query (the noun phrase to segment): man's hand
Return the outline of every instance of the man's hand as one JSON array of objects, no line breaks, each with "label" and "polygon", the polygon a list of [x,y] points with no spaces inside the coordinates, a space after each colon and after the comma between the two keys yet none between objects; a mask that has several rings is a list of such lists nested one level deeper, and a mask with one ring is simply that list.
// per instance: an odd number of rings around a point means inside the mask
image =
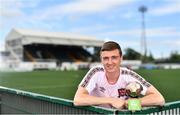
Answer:
[{"label": "man's hand", "polygon": [[125,100],[124,106],[126,110],[128,107],[128,100]]},{"label": "man's hand", "polygon": [[111,105],[115,108],[119,109],[123,109],[125,104],[125,100],[124,100],[117,98],[112,98],[111,103]]}]

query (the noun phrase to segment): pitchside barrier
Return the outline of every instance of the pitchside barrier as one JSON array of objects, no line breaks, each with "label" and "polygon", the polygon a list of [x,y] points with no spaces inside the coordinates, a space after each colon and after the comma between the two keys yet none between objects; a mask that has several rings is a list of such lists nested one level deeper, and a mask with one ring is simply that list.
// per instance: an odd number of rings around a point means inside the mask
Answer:
[{"label": "pitchside barrier", "polygon": [[169,103],[166,103],[165,106],[161,107],[145,107],[140,111],[132,112],[127,110],[123,110],[119,111],[115,109],[111,109],[94,106],[78,107],[73,106],[73,104],[71,100],[64,99],[60,98],[43,95],[20,90],[12,89],[0,86],[0,114],[9,114],[13,113],[18,114],[156,114],[160,115],[158,114],[166,115],[164,114],[170,115],[168,114],[179,115],[180,113],[180,101],[173,102]]}]

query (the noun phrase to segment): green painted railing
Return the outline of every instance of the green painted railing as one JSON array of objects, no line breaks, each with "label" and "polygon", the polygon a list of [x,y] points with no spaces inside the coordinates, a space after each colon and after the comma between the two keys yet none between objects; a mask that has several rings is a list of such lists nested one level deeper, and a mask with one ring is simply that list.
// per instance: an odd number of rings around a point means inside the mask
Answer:
[{"label": "green painted railing", "polygon": [[169,103],[166,103],[165,106],[161,107],[145,107],[140,111],[133,112],[126,110],[122,110],[120,111],[115,109],[111,109],[94,106],[79,107],[75,107],[72,102],[72,100],[70,100],[54,97],[38,94],[25,91],[19,90],[3,87],[0,86],[0,114],[8,114],[12,113],[21,114],[21,113],[26,114],[161,114],[163,115],[168,114],[166,115],[172,114],[176,115],[180,114],[180,101],[173,102]]}]

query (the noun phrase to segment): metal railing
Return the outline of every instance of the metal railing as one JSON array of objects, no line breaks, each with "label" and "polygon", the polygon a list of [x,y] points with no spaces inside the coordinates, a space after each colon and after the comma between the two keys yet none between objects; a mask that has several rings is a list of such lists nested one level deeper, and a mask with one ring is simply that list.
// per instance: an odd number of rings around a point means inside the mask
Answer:
[{"label": "metal railing", "polygon": [[0,87],[0,114],[9,114],[13,113],[18,114],[97,114],[99,113],[112,114],[116,111],[112,109],[108,109],[94,106],[81,107],[77,107],[73,106],[73,104],[71,100],[64,99],[60,98],[43,95],[29,92],[25,91],[18,90],[4,87]]},{"label": "metal railing", "polygon": [[111,109],[94,106],[79,107],[75,107],[72,102],[72,100],[70,100],[54,97],[38,94],[25,91],[19,90],[3,87],[0,86],[0,114],[8,114],[12,113],[19,114],[23,113],[24,114],[156,114],[160,115],[158,114],[166,115],[164,114],[170,115],[168,114],[179,115],[180,113],[180,101],[173,102],[169,103],[166,103],[165,106],[161,107],[143,107],[142,111],[137,111],[133,113],[132,112],[127,110],[123,110],[119,111],[115,109]]}]

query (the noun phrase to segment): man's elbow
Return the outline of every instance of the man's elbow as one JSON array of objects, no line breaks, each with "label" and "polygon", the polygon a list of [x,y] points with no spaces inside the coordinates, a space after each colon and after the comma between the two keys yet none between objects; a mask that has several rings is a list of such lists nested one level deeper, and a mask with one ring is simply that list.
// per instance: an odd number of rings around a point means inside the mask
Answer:
[{"label": "man's elbow", "polygon": [[80,99],[76,97],[76,99],[75,97],[73,103],[74,105],[75,106],[82,106]]},{"label": "man's elbow", "polygon": [[160,106],[164,106],[165,102],[165,100],[163,96],[160,96],[160,99],[159,97],[158,102]]},{"label": "man's elbow", "polygon": [[161,106],[164,106],[165,105],[165,101],[164,97],[161,101]]},{"label": "man's elbow", "polygon": [[80,102],[79,104],[78,101],[74,100],[73,102],[74,106],[80,106]]}]

